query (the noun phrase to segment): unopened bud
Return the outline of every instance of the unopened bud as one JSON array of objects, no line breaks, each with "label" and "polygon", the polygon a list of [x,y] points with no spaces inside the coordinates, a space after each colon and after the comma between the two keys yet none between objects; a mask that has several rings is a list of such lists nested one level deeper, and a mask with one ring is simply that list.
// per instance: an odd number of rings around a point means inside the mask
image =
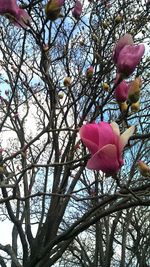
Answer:
[{"label": "unopened bud", "polygon": [[69,86],[71,85],[71,78],[69,77],[65,77],[64,80],[64,86],[68,87]]},{"label": "unopened bud", "polygon": [[92,66],[88,68],[86,72],[86,76],[89,80],[90,79],[93,77],[94,68]]},{"label": "unopened bud", "polygon": [[109,25],[108,22],[104,21],[102,23],[102,27],[105,29],[107,29]]},{"label": "unopened bud", "polygon": [[103,83],[103,90],[107,92],[109,89],[109,85],[107,83]]},{"label": "unopened bud", "polygon": [[140,97],[141,80],[141,79],[139,76],[138,78],[137,78],[133,81],[131,82],[128,93],[128,98],[131,103],[135,103],[138,102],[138,101]]},{"label": "unopened bud", "polygon": [[94,34],[92,34],[92,39],[96,42],[98,42],[98,37]]},{"label": "unopened bud", "polygon": [[58,94],[58,98],[61,99],[63,99],[64,95],[64,93],[62,92]]},{"label": "unopened bud", "polygon": [[142,161],[140,161],[142,160],[138,161],[138,167],[140,172],[142,176],[146,176],[144,177],[150,176],[150,170],[149,166]]},{"label": "unopened bud", "polygon": [[131,106],[131,111],[134,112],[138,112],[140,108],[140,104],[139,101],[135,103],[132,103]]},{"label": "unopened bud", "polygon": [[118,24],[122,22],[122,16],[118,15],[117,17],[116,15],[115,22],[117,24]]},{"label": "unopened bud", "polygon": [[43,48],[44,52],[48,52],[49,48],[49,45],[47,44],[43,44]]},{"label": "unopened bud", "polygon": [[84,44],[84,40],[80,40],[79,42],[80,46],[83,46]]},{"label": "unopened bud", "polygon": [[127,111],[128,107],[127,103],[126,102],[122,102],[121,104],[120,102],[120,109],[122,113],[125,113]]}]

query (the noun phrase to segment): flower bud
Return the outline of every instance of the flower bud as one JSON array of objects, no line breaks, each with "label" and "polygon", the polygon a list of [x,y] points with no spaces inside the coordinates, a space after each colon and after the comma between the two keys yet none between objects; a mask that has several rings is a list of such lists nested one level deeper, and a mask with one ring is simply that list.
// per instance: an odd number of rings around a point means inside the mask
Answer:
[{"label": "flower bud", "polygon": [[79,41],[80,46],[84,46],[85,42],[84,44],[84,39],[83,39]]},{"label": "flower bud", "polygon": [[115,23],[118,24],[122,22],[122,16],[119,15],[115,17]]},{"label": "flower bud", "polygon": [[93,75],[94,69],[92,66],[88,68],[86,72],[86,76],[88,79],[92,79]]},{"label": "flower bud", "polygon": [[127,111],[128,107],[127,103],[126,102],[122,102],[121,104],[120,102],[120,109],[122,113],[125,113]]},{"label": "flower bud", "polygon": [[116,88],[115,87],[114,95],[118,103],[125,102],[128,98],[128,93],[129,87],[125,80],[123,80],[120,84],[119,82],[119,86],[118,84]]},{"label": "flower bud", "polygon": [[138,102],[138,101],[140,97],[141,80],[141,79],[142,78],[138,77],[133,81],[132,81],[129,87],[128,96],[128,98],[131,103],[135,103]]},{"label": "flower bud", "polygon": [[94,34],[91,35],[93,36],[91,36],[93,41],[98,42],[99,41],[98,37]]},{"label": "flower bud", "polygon": [[139,101],[135,103],[132,103],[131,106],[131,111],[134,112],[138,112],[140,108],[140,104]]},{"label": "flower bud", "polygon": [[64,80],[64,86],[68,87],[69,86],[71,85],[71,78],[69,77],[65,77]]},{"label": "flower bud", "polygon": [[57,18],[61,17],[60,10],[61,12],[61,7],[63,6],[64,2],[64,0],[51,0],[50,2],[49,0],[45,7],[45,12],[47,19],[51,20],[52,21],[56,20]]},{"label": "flower bud", "polygon": [[43,44],[43,48],[44,52],[48,52],[49,50],[49,45],[47,44]]},{"label": "flower bud", "polygon": [[108,22],[104,21],[102,23],[102,27],[105,29],[107,29],[109,25]]},{"label": "flower bud", "polygon": [[82,11],[82,3],[81,5],[80,1],[76,0],[76,2],[74,8],[72,12],[73,17],[78,20],[80,18]]},{"label": "flower bud", "polygon": [[142,160],[138,161],[138,168],[142,176],[146,176],[144,177],[150,176],[150,170],[149,166],[142,161],[140,161]]},{"label": "flower bud", "polygon": [[61,99],[63,99],[64,95],[64,93],[62,92],[58,94],[58,98]]},{"label": "flower bud", "polygon": [[107,92],[109,89],[109,85],[107,83],[103,83],[103,90]]}]

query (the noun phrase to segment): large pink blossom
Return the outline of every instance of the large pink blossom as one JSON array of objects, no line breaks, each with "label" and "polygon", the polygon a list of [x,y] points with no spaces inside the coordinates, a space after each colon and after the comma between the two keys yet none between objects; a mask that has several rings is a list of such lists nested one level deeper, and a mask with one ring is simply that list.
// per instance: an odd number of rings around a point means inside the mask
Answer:
[{"label": "large pink blossom", "polygon": [[115,90],[114,94],[117,101],[118,102],[125,102],[128,98],[129,85],[127,84],[125,80],[123,80],[115,89]]},{"label": "large pink blossom", "polygon": [[17,4],[16,0],[0,0],[0,15],[3,15],[9,18],[16,26],[21,27],[27,27],[27,25],[30,19],[30,17],[26,11],[20,8]]},{"label": "large pink blossom", "polygon": [[77,19],[79,19],[82,12],[82,3],[81,5],[80,1],[76,0],[76,2],[74,8],[72,12],[72,15]]},{"label": "large pink blossom", "polygon": [[144,44],[141,44],[137,45],[133,43],[133,40],[131,35],[129,34],[127,34],[120,38],[120,39],[116,45],[114,50],[113,53],[113,60],[117,67],[117,72],[124,75],[124,77],[127,77],[133,73],[137,65],[139,64],[142,57],[145,51],[145,47]]},{"label": "large pink blossom", "polygon": [[87,168],[94,170],[100,170],[105,173],[108,174],[113,174],[117,173],[123,164],[122,154],[123,150],[123,149],[134,132],[135,127],[133,126],[129,127],[121,136],[118,125],[114,122],[110,124],[106,122],[101,122],[97,124],[95,123],[90,123],[82,126],[80,130],[80,135],[81,139],[86,147],[88,148],[92,156],[89,160],[87,164]]}]

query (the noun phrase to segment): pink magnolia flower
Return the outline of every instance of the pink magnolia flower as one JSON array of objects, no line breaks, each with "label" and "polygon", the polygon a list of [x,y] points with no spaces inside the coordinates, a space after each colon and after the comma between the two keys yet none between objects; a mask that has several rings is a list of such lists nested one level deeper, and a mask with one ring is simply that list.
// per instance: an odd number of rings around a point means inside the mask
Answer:
[{"label": "pink magnolia flower", "polygon": [[106,122],[101,122],[97,124],[95,123],[90,123],[82,126],[80,130],[80,135],[81,139],[86,147],[87,147],[92,155],[90,159],[87,164],[87,168],[94,170],[100,170],[105,173],[108,174],[112,174],[117,173],[123,164],[122,153],[123,149],[127,143],[130,137],[133,135],[135,129],[134,125],[129,128],[121,135],[117,123],[113,122],[110,124]]},{"label": "pink magnolia flower", "polygon": [[13,23],[14,24],[19,27],[27,27],[28,22],[30,21],[30,17],[26,11],[22,9],[17,5],[16,0],[1,0],[0,3],[0,15],[3,15],[9,18]]},{"label": "pink magnolia flower", "polygon": [[121,37],[116,46],[114,50],[113,57],[114,62],[117,66],[117,72],[121,74],[123,74],[124,77],[127,77],[133,73],[137,65],[139,64],[142,57],[145,51],[145,47],[144,44],[141,44],[137,45],[133,43],[133,40],[131,35],[127,34],[125,36]]},{"label": "pink magnolia flower", "polygon": [[82,3],[81,5],[80,1],[76,0],[76,2],[74,8],[72,12],[72,15],[77,19],[79,19],[82,12]]},{"label": "pink magnolia flower", "polygon": [[113,60],[116,65],[117,63],[118,57],[120,52],[124,47],[124,46],[128,45],[132,45],[134,44],[132,36],[130,34],[126,34],[120,38],[115,47],[113,51]]},{"label": "pink magnolia flower", "polygon": [[117,101],[118,102],[125,102],[128,98],[129,85],[127,84],[125,80],[123,80],[115,89],[115,90],[114,94]]},{"label": "pink magnolia flower", "polygon": [[121,51],[118,57],[117,66],[118,72],[124,74],[126,78],[127,77],[133,73],[137,65],[139,64],[142,57],[145,51],[145,47],[144,44],[140,44],[140,45],[129,46],[125,46]]}]

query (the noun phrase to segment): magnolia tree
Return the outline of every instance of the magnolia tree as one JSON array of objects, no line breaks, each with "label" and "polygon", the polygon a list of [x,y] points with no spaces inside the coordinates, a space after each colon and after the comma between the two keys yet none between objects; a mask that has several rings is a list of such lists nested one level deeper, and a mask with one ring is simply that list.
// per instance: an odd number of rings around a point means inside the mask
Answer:
[{"label": "magnolia tree", "polygon": [[65,266],[69,267],[78,266],[92,267],[97,266],[116,266],[120,267],[127,266],[127,267],[134,266],[149,267],[149,256],[150,252],[149,245],[149,241],[150,237],[149,232],[149,222],[148,217],[149,215],[147,207],[142,208],[138,208],[133,208],[121,211],[118,212],[105,217],[92,226],[87,230],[83,233],[79,234],[73,241],[66,250],[59,261],[60,265],[58,266]]},{"label": "magnolia tree", "polygon": [[[0,243],[0,266],[5,267],[45,267],[54,266],[61,258],[64,266],[70,266],[69,262],[63,261],[65,253],[72,253],[78,260],[79,266],[125,266],[126,263],[142,267],[147,264],[147,257],[143,257],[143,247],[146,251],[148,241],[147,218],[141,210],[146,210],[150,203],[149,192],[150,184],[149,151],[148,140],[150,136],[149,129],[149,83],[150,79],[149,70],[150,63],[149,52],[149,1],[86,1],[52,0],[48,1],[34,0],[27,1],[1,0],[0,5],[1,22],[0,63],[1,70],[0,77],[1,88],[0,107],[1,120],[0,127],[0,140],[1,144],[0,153],[0,216],[1,225],[11,222],[12,228],[12,235],[8,237],[7,244]],[[146,222],[141,224],[134,218],[140,211]],[[144,246],[136,246],[137,236],[144,236]],[[88,241],[94,240],[90,250],[84,241],[88,233]],[[78,254],[82,250],[82,260]],[[121,253],[117,254],[117,250],[121,248]]]}]

